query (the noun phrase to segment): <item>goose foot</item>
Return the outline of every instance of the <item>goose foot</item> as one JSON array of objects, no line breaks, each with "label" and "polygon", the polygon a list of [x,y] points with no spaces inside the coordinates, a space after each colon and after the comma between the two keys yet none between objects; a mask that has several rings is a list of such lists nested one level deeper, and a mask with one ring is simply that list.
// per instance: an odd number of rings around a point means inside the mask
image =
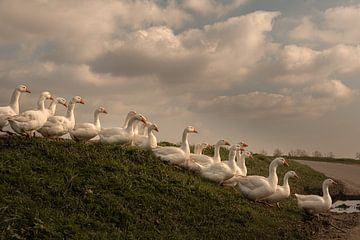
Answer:
[{"label": "goose foot", "polygon": [[276,207],[274,205],[269,203],[269,202],[261,200],[259,200],[254,202],[257,202],[269,207]]}]

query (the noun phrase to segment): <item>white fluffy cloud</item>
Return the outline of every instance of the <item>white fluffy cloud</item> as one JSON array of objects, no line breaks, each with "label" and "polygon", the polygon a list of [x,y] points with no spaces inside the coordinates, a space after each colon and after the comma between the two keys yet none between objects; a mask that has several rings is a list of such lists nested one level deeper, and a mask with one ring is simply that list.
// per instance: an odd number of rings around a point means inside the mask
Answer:
[{"label": "white fluffy cloud", "polygon": [[[172,126],[182,126],[193,121],[201,125],[209,134],[208,123],[200,119],[203,115],[212,114],[211,121],[221,121],[222,115],[230,115],[238,119],[243,116],[265,122],[270,116],[274,119],[289,119],[286,117],[322,116],[356,100],[358,96],[357,79],[360,73],[360,36],[355,24],[360,20],[359,5],[339,6],[315,12],[311,17],[306,12],[298,19],[293,19],[282,26],[288,27],[298,23],[294,28],[286,32],[287,39],[277,39],[275,31],[279,31],[276,25],[279,19],[285,23],[288,16],[277,11],[261,10],[240,14],[247,9],[259,9],[251,7],[252,1],[238,0],[221,1],[209,0],[119,0],[81,0],[77,1],[63,0],[46,1],[4,0],[0,2],[0,81],[2,86],[0,102],[8,102],[7,94],[18,83],[26,83],[35,93],[47,89],[61,96],[81,95],[90,103],[80,109],[79,120],[87,120],[96,106],[103,105],[115,114],[105,123],[115,125],[124,118],[118,116],[131,109],[135,109],[158,119],[170,135]],[[25,108],[32,107],[36,98],[35,94],[27,97]]]},{"label": "white fluffy cloud", "polygon": [[360,21],[360,5],[352,5],[350,6],[341,6],[327,9],[321,13],[321,22],[319,23],[316,22],[309,16],[304,17],[299,25],[289,33],[290,38],[295,40],[299,40],[309,42],[318,42],[330,44],[358,44],[360,41],[360,32],[355,25]]}]

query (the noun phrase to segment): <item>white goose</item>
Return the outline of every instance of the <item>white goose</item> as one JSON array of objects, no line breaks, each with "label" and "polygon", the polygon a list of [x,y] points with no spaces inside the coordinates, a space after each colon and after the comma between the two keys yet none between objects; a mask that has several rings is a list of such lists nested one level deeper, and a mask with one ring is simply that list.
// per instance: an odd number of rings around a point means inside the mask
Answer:
[{"label": "white goose", "polygon": [[[190,158],[192,162],[197,163],[203,166],[209,166],[214,163],[219,162],[221,162],[220,149],[221,146],[230,146],[230,143],[227,141],[223,139],[221,139],[215,144],[214,151],[214,156],[212,157],[205,155],[201,154],[190,154]],[[196,164],[195,166],[197,166]]]},{"label": "white goose", "polygon": [[240,172],[239,174],[243,176],[247,176],[246,158],[248,157],[249,158],[254,159],[252,153],[249,151],[241,148],[241,149],[237,154],[237,164],[240,170]]},{"label": "white goose", "polygon": [[196,144],[194,147],[194,154],[202,155],[204,153],[202,153],[205,148],[209,146],[209,144],[207,143],[198,143],[200,144]]},{"label": "white goose", "polygon": [[265,198],[269,196],[275,192],[278,181],[278,177],[276,172],[278,165],[284,165],[288,166],[288,164],[284,158],[281,157],[274,159],[271,163],[269,167],[269,177],[259,176],[244,176],[237,179],[238,184],[237,184],[242,194],[247,198],[256,202]]},{"label": "white goose", "polygon": [[189,126],[184,129],[182,137],[182,142],[180,147],[171,147],[173,146],[160,147],[154,148],[153,151],[156,156],[160,157],[160,159],[166,162],[179,165],[184,164],[189,161],[190,157],[190,149],[188,141],[188,133],[198,133],[196,129],[191,126]]},{"label": "white goose", "polygon": [[53,116],[49,117],[43,127],[38,130],[39,134],[40,133],[45,137],[49,138],[53,138],[60,137],[64,135],[74,128],[75,124],[75,120],[74,111],[76,103],[85,104],[83,99],[79,96],[74,96],[76,97],[73,97],[68,106],[66,116]]},{"label": "white goose", "polygon": [[230,186],[235,187],[237,183],[237,180],[242,177],[240,176],[245,176],[247,175],[246,158],[247,157],[253,159],[253,156],[251,152],[242,148],[239,149],[241,150],[236,153],[236,157],[237,161],[236,160],[237,165],[236,172],[236,176],[235,176],[228,180],[223,183],[224,186]]},{"label": "white goose", "polygon": [[272,202],[276,202],[277,206],[280,207],[279,204],[280,201],[285,199],[289,197],[290,195],[290,189],[289,182],[289,178],[294,177],[299,178],[295,171],[288,171],[284,176],[283,181],[283,185],[277,185],[276,190],[273,194],[265,198],[264,199],[264,200]]},{"label": "white goose", "polygon": [[101,132],[100,130],[101,135],[106,136],[112,136],[120,133],[125,129],[127,128],[130,118],[138,114],[134,111],[129,111],[126,117],[122,127],[103,128],[101,128]]},{"label": "white goose", "polygon": [[26,135],[30,137],[32,136],[33,131],[37,130],[42,127],[45,123],[47,119],[48,115],[48,113],[44,103],[46,99],[49,99],[54,100],[49,92],[45,91],[46,92],[42,92],[39,98],[38,102],[38,106],[39,108],[35,110],[29,110],[24,112],[19,115],[13,116],[8,118],[9,123],[12,129],[17,133],[22,135]]},{"label": "white goose", "polygon": [[305,195],[295,194],[296,197],[298,202],[298,208],[303,209],[307,212],[311,214],[317,214],[328,211],[329,210],[332,204],[332,199],[329,193],[329,186],[337,183],[331,179],[327,179],[323,182],[322,186],[323,196],[313,195]]},{"label": "white goose", "polygon": [[13,116],[18,115],[19,113],[19,101],[21,94],[25,92],[30,93],[31,93],[29,89],[24,85],[18,85],[14,90],[11,97],[9,105],[1,107],[0,108],[0,131],[2,132],[6,132],[12,134],[12,133],[5,131],[3,131],[3,128],[8,125],[8,121],[7,118]]},{"label": "white goose", "polygon": [[147,130],[147,134],[145,135],[134,135],[134,141],[135,145],[146,148],[151,149],[156,148],[157,146],[157,139],[153,132],[154,131],[158,132],[159,131],[157,125],[149,122],[147,122],[146,126]]},{"label": "white goose", "polygon": [[72,139],[76,141],[87,141],[97,136],[101,129],[101,127],[99,115],[102,113],[106,114],[108,113],[104,107],[98,107],[94,112],[94,122],[92,123],[86,123],[76,124],[74,128],[69,132]]},{"label": "white goose", "polygon": [[54,98],[50,104],[47,110],[48,114],[48,117],[53,116],[55,115],[57,104],[60,104],[66,107],[66,108],[68,107],[66,99],[61,97],[56,97],[58,98]]},{"label": "white goose", "polygon": [[140,121],[146,124],[146,120],[141,114],[137,114],[134,116],[132,116],[128,122],[127,127],[124,129],[118,129],[115,131],[103,131],[101,130],[99,134],[100,140],[100,142],[107,143],[127,144],[134,145],[134,127],[137,122]]},{"label": "white goose", "polygon": [[224,162],[218,162],[214,163],[209,166],[205,167],[199,164],[198,165],[200,169],[200,174],[202,177],[207,179],[218,183],[221,184],[225,181],[233,177],[235,173],[236,169],[236,164],[235,160],[236,152],[240,150],[240,147],[237,145],[233,145],[229,150],[229,162],[227,163],[223,161]]}]

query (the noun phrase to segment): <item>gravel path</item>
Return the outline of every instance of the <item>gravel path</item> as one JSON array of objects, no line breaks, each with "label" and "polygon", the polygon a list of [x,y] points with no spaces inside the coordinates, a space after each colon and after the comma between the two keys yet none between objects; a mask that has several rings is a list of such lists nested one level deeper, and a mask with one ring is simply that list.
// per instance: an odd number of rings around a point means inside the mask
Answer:
[{"label": "gravel path", "polygon": [[345,185],[345,192],[350,195],[360,195],[360,165],[354,164],[346,164],[336,163],[320,162],[312,161],[296,160],[300,163],[306,165],[319,172],[323,173],[327,176],[342,181]]}]

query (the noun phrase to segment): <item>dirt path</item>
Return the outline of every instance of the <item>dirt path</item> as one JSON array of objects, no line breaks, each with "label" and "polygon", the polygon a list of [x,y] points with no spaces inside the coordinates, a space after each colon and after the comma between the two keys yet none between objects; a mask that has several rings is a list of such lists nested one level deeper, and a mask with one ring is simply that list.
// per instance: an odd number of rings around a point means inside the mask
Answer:
[{"label": "dirt path", "polygon": [[345,193],[351,195],[360,195],[360,165],[346,164],[336,163],[320,162],[312,161],[296,160],[300,163],[306,165],[319,172],[323,173],[327,176],[332,178],[337,179],[344,183],[345,187]]},{"label": "dirt path", "polygon": [[[324,174],[329,177],[339,180],[344,184],[344,193],[351,195],[360,195],[360,165],[344,164],[338,163],[318,162],[314,161],[296,160],[300,163],[308,166],[315,170]],[[344,234],[339,233],[336,235],[326,236],[326,234],[324,235],[324,239],[339,239],[360,240],[360,218],[355,216],[349,221],[358,221],[357,226],[353,228],[348,232]],[[341,216],[337,216],[341,219],[341,223],[344,219]],[[344,215],[344,218],[348,218],[351,216]],[[336,224],[340,225],[340,221]]]}]

